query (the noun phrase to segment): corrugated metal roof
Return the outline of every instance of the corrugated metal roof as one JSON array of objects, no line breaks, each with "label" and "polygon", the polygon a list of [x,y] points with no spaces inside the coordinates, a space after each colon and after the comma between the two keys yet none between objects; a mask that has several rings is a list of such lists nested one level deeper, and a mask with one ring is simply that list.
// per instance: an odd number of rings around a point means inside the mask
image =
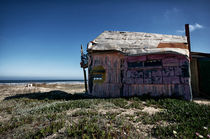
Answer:
[{"label": "corrugated metal roof", "polygon": [[[101,51],[110,50],[115,50],[123,52],[124,54],[133,55],[141,55],[151,53],[160,53],[171,52],[178,53],[189,56],[189,52],[188,49],[182,49],[188,47],[177,47],[177,43],[178,44],[187,46],[187,40],[186,36],[167,35],[150,33],[136,32],[130,32],[110,31],[104,31],[104,32],[97,37],[97,38],[90,42],[88,46],[88,50],[97,50]],[[164,46],[164,42],[166,45],[167,43],[166,47],[160,47],[157,46],[161,43],[162,46]],[[176,46],[176,47],[173,48],[174,45],[168,45],[168,44],[172,44],[176,42]],[[168,48],[167,49],[167,46],[173,46]]]}]

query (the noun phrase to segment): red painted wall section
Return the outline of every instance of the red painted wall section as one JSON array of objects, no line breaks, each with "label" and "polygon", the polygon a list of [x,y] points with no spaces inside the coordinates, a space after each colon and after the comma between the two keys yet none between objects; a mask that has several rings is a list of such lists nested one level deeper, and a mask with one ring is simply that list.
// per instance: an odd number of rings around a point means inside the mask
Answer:
[{"label": "red painted wall section", "polygon": [[146,56],[131,56],[129,57],[125,57],[128,59],[126,60],[130,62],[141,61],[146,61]]},{"label": "red painted wall section", "polygon": [[[151,55],[135,57],[129,56],[125,57],[124,68],[125,66],[123,82],[124,86],[123,91],[123,96],[128,96],[148,94],[152,96],[163,96],[161,95],[168,96],[176,96],[183,97],[187,100],[190,100],[192,97],[191,92],[189,66],[189,59],[186,57],[181,55],[175,54],[153,54]],[[140,59],[143,64],[139,66],[140,65],[134,63],[139,61]],[[135,66],[129,66],[130,61],[137,65]],[[150,64],[147,63],[149,62]]]}]

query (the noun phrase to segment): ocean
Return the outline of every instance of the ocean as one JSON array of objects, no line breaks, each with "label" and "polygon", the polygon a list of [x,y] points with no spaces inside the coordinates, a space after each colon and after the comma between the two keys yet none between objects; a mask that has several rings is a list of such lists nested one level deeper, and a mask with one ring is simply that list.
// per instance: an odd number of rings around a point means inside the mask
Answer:
[{"label": "ocean", "polygon": [[83,84],[84,82],[84,80],[0,80],[0,84],[23,84],[36,83],[40,83],[55,84]]}]

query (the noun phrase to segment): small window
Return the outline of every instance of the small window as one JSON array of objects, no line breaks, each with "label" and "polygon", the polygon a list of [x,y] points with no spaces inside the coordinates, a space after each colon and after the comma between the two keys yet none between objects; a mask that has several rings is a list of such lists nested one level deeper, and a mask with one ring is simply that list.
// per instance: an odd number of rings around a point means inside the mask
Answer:
[{"label": "small window", "polygon": [[136,62],[128,62],[128,67],[130,68],[143,67],[143,62],[138,62],[140,61]]},{"label": "small window", "polygon": [[145,61],[144,66],[147,67],[160,66],[162,66],[162,61],[160,60],[153,60],[149,61]]}]

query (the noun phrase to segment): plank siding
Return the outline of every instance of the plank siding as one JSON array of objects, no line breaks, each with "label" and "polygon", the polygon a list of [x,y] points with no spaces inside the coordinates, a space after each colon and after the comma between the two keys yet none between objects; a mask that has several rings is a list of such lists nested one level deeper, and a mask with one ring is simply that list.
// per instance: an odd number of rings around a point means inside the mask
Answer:
[{"label": "plank siding", "polygon": [[197,97],[198,96],[200,95],[199,85],[199,81],[198,68],[197,59],[196,58],[192,58],[191,64],[190,67],[191,65],[192,78],[191,76],[192,80],[191,85],[192,83],[193,96]]},{"label": "plank siding", "polygon": [[[91,95],[99,97],[118,97],[120,96],[121,82],[121,57],[123,57],[123,55],[119,53],[108,53],[103,54],[99,53],[95,53],[91,55],[92,59],[91,58],[91,63],[94,63],[89,65],[89,68],[92,69],[95,67],[99,66],[103,66],[105,70],[105,81],[102,83],[93,83],[92,88],[92,92],[89,92]],[[90,73],[89,76],[89,80],[92,80],[91,77]]]},{"label": "plank siding", "polygon": [[[92,88],[92,92],[89,92],[90,94],[98,97],[102,97],[139,96],[146,94],[153,96],[181,96],[188,100],[192,99],[191,98],[191,92],[189,66],[189,59],[185,56],[177,54],[152,54],[141,56],[127,56],[117,52],[115,53],[91,53],[91,60],[89,65],[89,69],[99,66],[103,66],[105,70],[105,79],[103,83],[93,83]],[[91,74],[89,74],[89,82],[91,79]]]}]

